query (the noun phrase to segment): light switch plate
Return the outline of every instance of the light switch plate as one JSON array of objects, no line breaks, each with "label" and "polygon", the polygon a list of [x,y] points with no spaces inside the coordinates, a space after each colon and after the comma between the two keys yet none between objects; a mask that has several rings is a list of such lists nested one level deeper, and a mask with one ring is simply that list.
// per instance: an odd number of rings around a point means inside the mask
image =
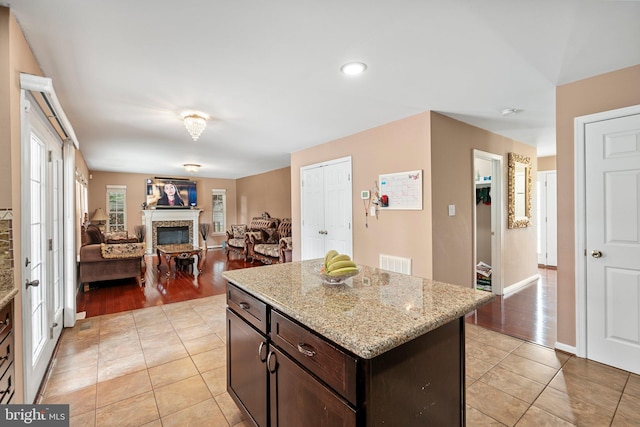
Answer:
[{"label": "light switch plate", "polygon": [[448,205],[448,215],[451,216],[455,216],[455,205],[451,204],[452,205]]}]

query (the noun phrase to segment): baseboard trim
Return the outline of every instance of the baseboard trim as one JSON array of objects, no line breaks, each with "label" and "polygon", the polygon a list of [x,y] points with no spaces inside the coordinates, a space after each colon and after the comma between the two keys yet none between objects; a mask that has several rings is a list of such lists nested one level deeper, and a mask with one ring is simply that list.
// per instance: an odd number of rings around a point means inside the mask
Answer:
[{"label": "baseboard trim", "polygon": [[508,296],[508,295],[517,291],[527,286],[533,282],[541,278],[539,274],[535,274],[535,275],[521,281],[515,283],[503,289],[503,296]]},{"label": "baseboard trim", "polygon": [[559,342],[555,342],[554,347],[556,349],[564,352],[567,353],[575,355],[577,354],[577,351],[575,346],[570,346]]}]

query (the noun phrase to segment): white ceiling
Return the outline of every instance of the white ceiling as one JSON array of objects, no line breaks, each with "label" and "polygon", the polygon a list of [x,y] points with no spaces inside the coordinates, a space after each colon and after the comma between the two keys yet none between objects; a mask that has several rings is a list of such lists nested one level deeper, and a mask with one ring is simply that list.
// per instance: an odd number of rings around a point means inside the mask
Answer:
[{"label": "white ceiling", "polygon": [[[457,119],[538,147],[538,156],[555,154],[555,86],[640,63],[640,2],[607,0],[290,0],[113,0],[107,1],[47,0],[19,0],[9,4],[46,76],[53,79],[55,89],[78,138],[83,155],[92,171],[134,172],[155,175],[185,175],[182,163],[200,163],[202,168],[195,177],[238,178],[288,166],[291,153],[431,109]],[[200,140],[194,143],[181,123],[180,112],[187,109],[201,110],[213,116]],[[368,63],[368,71],[356,78],[342,75],[338,68],[350,59]],[[498,111],[509,106],[523,110],[515,116],[502,117]]]}]

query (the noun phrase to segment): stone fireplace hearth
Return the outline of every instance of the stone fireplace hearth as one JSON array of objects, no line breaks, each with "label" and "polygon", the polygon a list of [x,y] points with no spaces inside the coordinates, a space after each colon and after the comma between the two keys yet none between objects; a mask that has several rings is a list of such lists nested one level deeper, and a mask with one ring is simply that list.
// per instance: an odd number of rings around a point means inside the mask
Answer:
[{"label": "stone fireplace hearth", "polygon": [[198,229],[200,209],[152,209],[142,211],[142,220],[146,230],[146,254],[154,254],[157,246],[158,238],[158,228],[183,228],[188,227],[188,236],[190,241],[186,242],[197,246],[199,242],[199,236]]}]

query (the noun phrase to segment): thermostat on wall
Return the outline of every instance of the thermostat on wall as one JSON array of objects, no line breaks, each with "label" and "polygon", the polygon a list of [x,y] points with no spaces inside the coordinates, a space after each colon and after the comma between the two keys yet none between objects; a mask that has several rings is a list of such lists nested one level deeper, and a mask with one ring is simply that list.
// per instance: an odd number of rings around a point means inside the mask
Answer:
[{"label": "thermostat on wall", "polygon": [[361,199],[367,200],[370,199],[370,191],[368,190],[364,190],[362,191],[361,192]]}]

